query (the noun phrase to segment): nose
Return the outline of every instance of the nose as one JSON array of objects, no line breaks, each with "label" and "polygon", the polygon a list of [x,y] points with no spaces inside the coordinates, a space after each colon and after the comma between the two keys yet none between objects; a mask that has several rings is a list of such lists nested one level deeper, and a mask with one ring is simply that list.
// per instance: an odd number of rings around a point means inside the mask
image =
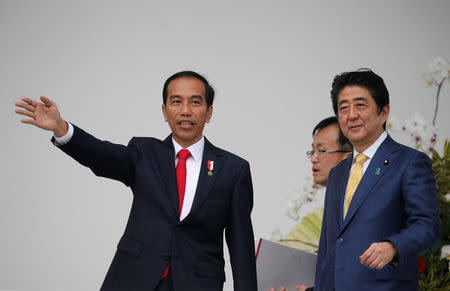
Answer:
[{"label": "nose", "polygon": [[358,116],[356,108],[354,106],[350,106],[349,117],[352,120],[356,119]]},{"label": "nose", "polygon": [[311,163],[314,164],[318,162],[318,160],[315,154],[312,154],[310,158]]},{"label": "nose", "polygon": [[191,113],[190,102],[183,102],[181,110],[181,114],[185,116],[189,116]]}]

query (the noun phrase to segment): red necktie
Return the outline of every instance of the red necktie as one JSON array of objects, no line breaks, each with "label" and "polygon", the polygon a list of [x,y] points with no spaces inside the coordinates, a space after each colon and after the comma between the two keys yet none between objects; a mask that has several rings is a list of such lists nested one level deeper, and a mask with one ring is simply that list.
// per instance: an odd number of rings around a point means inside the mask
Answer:
[{"label": "red necktie", "polygon": [[[186,180],[186,162],[187,158],[189,158],[191,154],[188,149],[183,149],[179,151],[177,155],[179,160],[178,161],[176,168],[177,184],[178,188],[179,200],[179,214],[181,217],[183,203],[185,194]],[[163,279],[168,275],[169,267],[169,263],[164,273],[161,279]]]},{"label": "red necktie", "polygon": [[191,154],[188,149],[183,149],[178,152],[178,156],[179,160],[177,164],[176,171],[178,189],[179,199],[179,207],[180,215],[181,217],[183,203],[185,194],[186,180],[186,162],[187,158],[189,158]]}]

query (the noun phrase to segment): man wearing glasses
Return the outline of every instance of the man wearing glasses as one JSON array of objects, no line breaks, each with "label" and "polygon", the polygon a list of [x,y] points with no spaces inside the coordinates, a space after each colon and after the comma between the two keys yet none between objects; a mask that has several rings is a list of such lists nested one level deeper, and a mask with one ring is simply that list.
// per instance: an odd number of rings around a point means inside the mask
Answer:
[{"label": "man wearing glasses", "polygon": [[353,148],[350,142],[342,133],[339,127],[337,118],[333,116],[320,121],[314,128],[312,133],[313,137],[312,150],[307,152],[307,157],[310,158],[312,165],[312,171],[314,183],[323,186],[327,186],[328,177],[330,170],[336,166],[340,162],[351,155]]},{"label": "man wearing glasses", "polygon": [[[314,183],[323,186],[327,186],[329,172],[339,163],[351,155],[353,148],[350,142],[342,133],[339,127],[338,121],[335,115],[321,120],[314,128],[312,132],[313,139],[312,150],[306,152],[307,157],[310,158],[312,165],[312,171]],[[309,288],[305,285],[297,285],[297,291],[312,290],[314,288]],[[284,287],[280,287],[279,291],[289,291]],[[275,288],[271,288],[270,291],[275,291]]]}]

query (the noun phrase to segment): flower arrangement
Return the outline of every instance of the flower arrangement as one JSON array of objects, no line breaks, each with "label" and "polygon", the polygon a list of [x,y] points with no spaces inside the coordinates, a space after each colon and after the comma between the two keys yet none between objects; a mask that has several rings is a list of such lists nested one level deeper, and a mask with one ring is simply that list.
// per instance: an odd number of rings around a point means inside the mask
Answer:
[{"label": "flower arrangement", "polygon": [[450,290],[450,142],[445,141],[442,156],[434,149],[438,138],[438,131],[435,126],[435,122],[438,110],[440,93],[445,80],[449,79],[450,71],[450,64],[443,58],[437,57],[429,64],[429,72],[423,75],[426,81],[429,86],[437,86],[436,97],[436,104],[432,124],[428,123],[419,113],[416,113],[401,124],[397,122],[396,117],[391,117],[388,121],[386,127],[390,134],[394,135],[405,134],[409,137],[409,144],[413,147],[427,154],[432,160],[433,173],[436,179],[438,199],[440,212],[442,234],[437,243],[422,254],[419,258],[419,290],[423,291],[428,290]]},{"label": "flower arrangement", "polygon": [[436,179],[438,200],[439,204],[442,234],[437,243],[424,252],[419,258],[419,290],[423,291],[428,290],[450,290],[450,142],[445,141],[442,156],[436,151],[435,147],[438,135],[438,131],[435,125],[439,104],[440,93],[445,80],[449,79],[450,71],[450,64],[443,58],[437,56],[429,65],[429,71],[423,76],[429,86],[437,86],[436,97],[436,104],[432,124],[427,123],[423,117],[418,113],[416,113],[399,126],[394,118],[390,118],[387,123],[387,129],[392,134],[405,133],[409,136],[411,145],[417,149],[429,155],[432,161],[433,173]]},{"label": "flower arrangement", "polygon": [[422,259],[425,265],[423,268],[419,278],[419,290],[450,290],[450,200],[448,199],[450,190],[450,142],[446,140],[444,146],[442,157],[437,151],[433,150],[432,158],[433,172],[436,180],[441,222],[441,236],[436,243],[422,254]]}]

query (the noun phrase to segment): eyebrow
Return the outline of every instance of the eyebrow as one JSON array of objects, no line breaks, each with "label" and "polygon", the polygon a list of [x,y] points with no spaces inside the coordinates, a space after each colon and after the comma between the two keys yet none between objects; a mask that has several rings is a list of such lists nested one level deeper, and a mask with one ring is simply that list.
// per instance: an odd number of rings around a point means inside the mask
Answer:
[{"label": "eyebrow", "polygon": [[[200,95],[193,95],[189,98],[202,99],[204,98]],[[176,98],[180,98],[183,96],[179,95],[170,95],[169,98],[172,99]]]},{"label": "eyebrow", "polygon": [[[323,142],[321,142],[317,144],[316,147],[320,146],[324,146],[326,144]],[[311,144],[312,147],[314,147],[314,144]]]},{"label": "eyebrow", "polygon": [[[354,101],[366,101],[367,103],[367,98],[365,97],[357,97],[352,100]],[[340,105],[344,103],[348,103],[350,101],[346,100],[342,100],[339,102],[339,106]]]}]

